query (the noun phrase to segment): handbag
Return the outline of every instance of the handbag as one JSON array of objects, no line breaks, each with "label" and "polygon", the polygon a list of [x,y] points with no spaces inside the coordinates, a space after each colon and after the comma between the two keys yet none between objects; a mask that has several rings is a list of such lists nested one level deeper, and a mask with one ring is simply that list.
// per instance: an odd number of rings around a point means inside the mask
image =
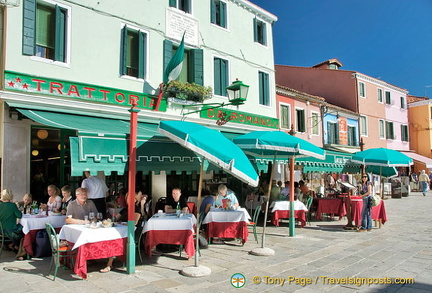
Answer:
[{"label": "handbag", "polygon": [[372,206],[376,206],[380,204],[381,198],[376,194],[374,186],[372,186],[371,204]]},{"label": "handbag", "polygon": [[36,235],[34,247],[34,257],[47,257],[52,255],[51,245],[49,240],[47,231],[45,230],[41,230],[36,233]]}]

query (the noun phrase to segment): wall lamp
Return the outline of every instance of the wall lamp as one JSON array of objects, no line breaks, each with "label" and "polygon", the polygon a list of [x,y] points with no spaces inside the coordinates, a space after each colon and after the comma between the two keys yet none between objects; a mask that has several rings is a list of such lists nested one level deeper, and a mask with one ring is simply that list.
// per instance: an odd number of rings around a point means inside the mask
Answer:
[{"label": "wall lamp", "polygon": [[[191,107],[199,107],[206,106],[205,110],[219,108],[231,105],[238,106],[244,104],[247,98],[249,87],[250,86],[245,84],[241,81],[237,79],[230,85],[226,89],[228,96],[228,102],[216,103],[205,103],[199,104],[183,105],[183,109]],[[201,107],[199,110],[190,111],[182,114],[183,116],[204,111]]]}]

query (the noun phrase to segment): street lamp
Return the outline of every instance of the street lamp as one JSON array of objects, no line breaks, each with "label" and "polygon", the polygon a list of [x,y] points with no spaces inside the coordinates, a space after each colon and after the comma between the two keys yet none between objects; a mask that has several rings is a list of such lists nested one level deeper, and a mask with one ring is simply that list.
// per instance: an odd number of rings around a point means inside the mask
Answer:
[{"label": "street lamp", "polygon": [[206,110],[219,108],[231,105],[237,106],[242,105],[246,101],[249,88],[249,85],[244,84],[241,80],[236,79],[231,85],[226,88],[228,94],[228,98],[229,102],[215,103],[206,103],[186,105],[182,105],[183,109],[190,107],[197,107],[208,106],[204,109],[200,108],[199,110],[190,111],[182,114],[184,116],[191,114],[200,112]]}]

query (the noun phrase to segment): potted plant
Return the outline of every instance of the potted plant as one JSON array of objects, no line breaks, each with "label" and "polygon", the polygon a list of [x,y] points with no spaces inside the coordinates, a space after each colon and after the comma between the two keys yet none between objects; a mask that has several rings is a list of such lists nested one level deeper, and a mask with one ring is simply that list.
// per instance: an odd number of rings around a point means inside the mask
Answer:
[{"label": "potted plant", "polygon": [[193,83],[186,83],[178,81],[171,81],[166,86],[164,90],[164,95],[168,98],[172,97],[180,100],[189,101],[193,102],[200,103],[207,99],[210,99],[212,96],[213,88],[200,85]]}]

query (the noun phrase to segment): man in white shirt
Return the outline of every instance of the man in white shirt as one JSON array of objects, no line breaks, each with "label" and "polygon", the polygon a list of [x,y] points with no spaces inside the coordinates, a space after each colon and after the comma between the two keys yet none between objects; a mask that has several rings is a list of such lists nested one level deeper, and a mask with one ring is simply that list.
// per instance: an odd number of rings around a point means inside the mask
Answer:
[{"label": "man in white shirt", "polygon": [[290,193],[290,183],[289,181],[285,181],[284,183],[285,187],[281,190],[280,194],[286,197],[287,199]]},{"label": "man in white shirt", "polygon": [[95,205],[98,211],[103,214],[103,217],[106,218],[106,202],[105,200],[109,189],[108,188],[103,180],[95,176],[91,176],[89,171],[83,171],[86,177],[83,181],[81,187],[88,189],[87,195],[88,193],[88,199],[92,201]]}]

